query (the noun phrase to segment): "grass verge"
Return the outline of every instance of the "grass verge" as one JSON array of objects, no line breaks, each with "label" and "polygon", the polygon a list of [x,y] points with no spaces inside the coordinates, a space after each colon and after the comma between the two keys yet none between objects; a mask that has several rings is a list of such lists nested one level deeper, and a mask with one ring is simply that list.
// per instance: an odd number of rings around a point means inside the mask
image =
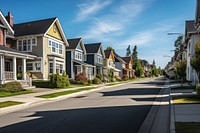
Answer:
[{"label": "grass verge", "polygon": [[10,101],[6,101],[4,102],[0,102],[0,108],[9,107],[7,106],[12,106],[20,104],[23,104],[23,102]]},{"label": "grass verge", "polygon": [[0,92],[0,98],[5,97],[13,96],[25,94],[34,93],[32,90],[26,90],[24,91],[12,93],[10,92]]},{"label": "grass verge", "polygon": [[60,92],[54,93],[43,95],[38,96],[36,97],[43,98],[54,98],[59,96],[66,95],[78,92],[89,90],[95,89],[98,87],[86,87],[88,88],[84,88],[73,90],[64,91]]},{"label": "grass verge", "polygon": [[111,86],[121,84],[124,82],[115,82],[113,83],[109,83],[104,86]]},{"label": "grass verge", "polygon": [[185,90],[189,89],[196,90],[196,86],[182,86],[184,87],[178,86],[180,87],[174,87],[170,89],[173,90]]},{"label": "grass verge", "polygon": [[174,96],[172,97],[173,101],[173,104],[200,104],[200,96],[194,95],[189,95],[185,96]]},{"label": "grass verge", "polygon": [[200,129],[200,122],[177,122],[175,123],[176,129],[176,133],[199,133]]}]

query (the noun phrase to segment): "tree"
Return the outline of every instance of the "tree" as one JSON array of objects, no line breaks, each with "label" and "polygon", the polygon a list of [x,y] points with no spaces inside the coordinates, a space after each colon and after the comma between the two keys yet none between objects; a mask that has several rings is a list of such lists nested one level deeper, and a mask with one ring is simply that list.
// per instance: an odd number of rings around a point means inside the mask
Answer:
[{"label": "tree", "polygon": [[115,53],[115,51],[112,47],[108,46],[106,49],[106,50],[110,50],[114,52],[112,53]]},{"label": "tree", "polygon": [[183,86],[183,82],[186,76],[186,68],[187,64],[186,61],[178,61],[176,64],[175,72],[180,79],[181,77],[182,83]]},{"label": "tree", "polygon": [[153,66],[156,66],[155,63],[156,65],[155,60],[153,60],[153,64],[152,62]]},{"label": "tree", "polygon": [[136,67],[138,64],[138,57],[137,46],[135,44],[132,55],[133,65],[133,69],[136,69]]},{"label": "tree", "polygon": [[199,82],[200,80],[200,43],[197,43],[195,49],[195,53],[191,60],[191,62],[190,62],[192,67],[194,68],[198,76]]},{"label": "tree", "polygon": [[126,57],[130,57],[131,55],[130,44],[126,50]]},{"label": "tree", "polygon": [[143,75],[144,71],[144,70],[139,60],[138,59],[137,64],[135,71],[135,75],[138,77],[141,77]]},{"label": "tree", "polygon": [[178,37],[175,42],[174,44],[175,50],[175,51],[179,51],[180,47],[181,44],[182,46],[183,42],[183,36],[182,35],[178,36]]}]

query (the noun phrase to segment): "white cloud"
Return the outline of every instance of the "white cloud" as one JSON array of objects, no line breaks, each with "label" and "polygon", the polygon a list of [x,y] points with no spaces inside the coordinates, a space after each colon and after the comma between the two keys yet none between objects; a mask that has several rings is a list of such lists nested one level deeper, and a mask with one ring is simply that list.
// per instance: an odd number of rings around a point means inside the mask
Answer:
[{"label": "white cloud", "polygon": [[144,10],[148,7],[148,4],[153,0],[142,0],[138,1],[134,0],[135,1],[128,0],[128,1],[120,3],[118,3],[118,5],[112,8],[112,10],[108,13],[98,18],[94,18],[93,22],[89,27],[88,29],[83,32],[82,36],[86,39],[95,39],[112,40],[107,38],[111,37],[115,37],[124,34],[124,31],[130,23],[133,23],[135,18]]},{"label": "white cloud", "polygon": [[74,20],[79,21],[81,21],[86,20],[90,18],[101,10],[108,6],[110,3],[111,5],[111,1],[109,0],[103,2],[98,0],[94,0],[94,1],[80,4],[78,5],[79,9],[79,11],[77,15],[76,14],[76,19]]}]

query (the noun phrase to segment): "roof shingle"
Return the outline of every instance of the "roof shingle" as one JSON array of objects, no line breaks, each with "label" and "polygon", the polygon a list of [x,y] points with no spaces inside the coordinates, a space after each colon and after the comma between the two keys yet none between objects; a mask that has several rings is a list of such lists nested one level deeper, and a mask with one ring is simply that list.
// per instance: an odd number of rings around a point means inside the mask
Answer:
[{"label": "roof shingle", "polygon": [[72,39],[67,39],[68,43],[69,43],[69,47],[66,48],[68,49],[76,49],[77,46],[81,39],[82,38],[74,38]]},{"label": "roof shingle", "polygon": [[85,44],[85,48],[87,53],[97,53],[101,45],[101,43],[92,43],[90,44]]}]

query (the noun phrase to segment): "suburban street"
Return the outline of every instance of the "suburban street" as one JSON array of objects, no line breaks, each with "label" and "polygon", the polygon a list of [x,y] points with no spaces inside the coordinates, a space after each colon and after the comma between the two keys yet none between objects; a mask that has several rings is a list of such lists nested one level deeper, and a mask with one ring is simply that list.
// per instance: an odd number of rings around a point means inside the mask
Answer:
[{"label": "suburban street", "polygon": [[[157,97],[162,90],[165,83],[165,78],[157,78],[146,81],[142,81],[134,83],[129,83],[121,86],[113,87],[90,93],[74,97],[59,101],[47,103],[15,112],[0,116],[0,133],[11,133],[15,132],[26,133],[41,133],[39,132],[48,133],[62,133],[66,132],[71,133],[133,133],[138,131],[143,123],[149,112],[151,108],[153,103],[155,100],[159,102]],[[144,127],[147,129],[151,129],[155,122],[159,122],[159,124],[166,123],[168,124],[163,124],[162,129],[164,129],[166,133],[169,132],[169,108],[166,107],[167,113],[163,114],[168,118],[161,120],[154,120],[158,112],[154,111],[155,112],[150,115],[155,117],[150,119],[148,127]],[[154,107],[159,105],[153,105]],[[148,130],[145,132],[149,132]]]}]

